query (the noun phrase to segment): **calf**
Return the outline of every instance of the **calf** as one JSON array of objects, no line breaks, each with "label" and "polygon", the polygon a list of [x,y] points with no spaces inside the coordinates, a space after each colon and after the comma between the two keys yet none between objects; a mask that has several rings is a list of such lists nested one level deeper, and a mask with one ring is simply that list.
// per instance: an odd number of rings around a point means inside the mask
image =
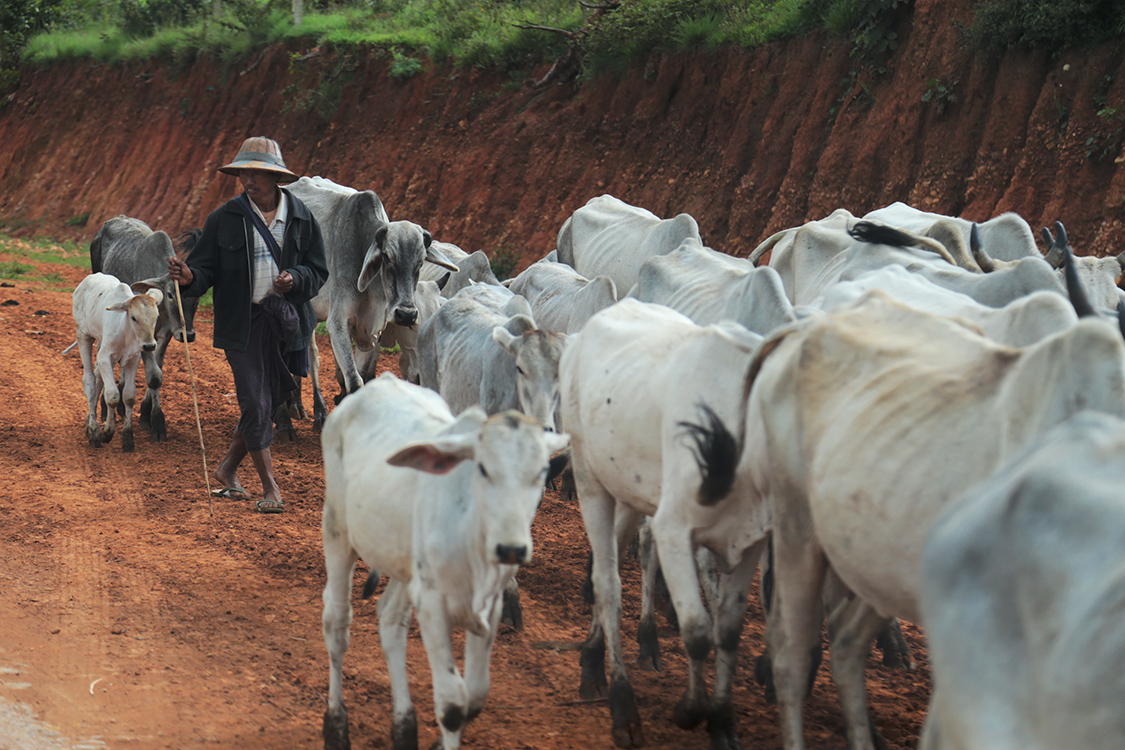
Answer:
[{"label": "calf", "polygon": [[[92,445],[109,442],[115,430],[116,412],[119,401],[124,403],[124,417],[122,430],[122,448],[125,453],[134,451],[132,412],[136,393],[136,375],[142,352],[153,352],[156,348],[154,333],[163,293],[149,282],[137,282],[130,287],[109,274],[95,273],[84,278],[73,293],[72,306],[78,346],[83,365],[83,385],[88,404],[85,434]],[[95,410],[103,394],[107,407],[105,425],[99,426]],[[114,367],[120,363],[120,391],[114,376]],[[97,344],[97,359],[92,358],[95,340]]]},{"label": "calf", "polygon": [[[342,402],[326,421],[322,436],[325,470],[325,498],[322,528],[327,581],[324,591],[323,632],[330,660],[329,698],[324,723],[325,750],[350,748],[343,694],[343,661],[349,638],[351,581],[356,560],[362,556],[372,571],[368,591],[382,572],[390,579],[378,603],[380,636],[393,689],[392,748],[417,748],[417,724],[407,685],[406,652],[412,604],[416,610],[433,680],[434,704],[445,750],[458,749],[464,726],[482,710],[489,688],[489,659],[500,616],[502,591],[519,566],[532,556],[531,522],[541,499],[550,454],[567,446],[566,436],[545,431],[537,422],[513,411],[489,417],[475,407],[455,418],[439,395],[385,373]],[[464,677],[458,672],[450,640],[452,628],[465,628]]]},{"label": "calf", "polygon": [[512,280],[503,283],[512,291],[526,298],[531,306],[533,316],[540,328],[567,334],[576,333],[592,315],[617,301],[617,288],[612,280],[604,275],[588,280],[569,265],[547,260],[541,260],[534,263]]}]

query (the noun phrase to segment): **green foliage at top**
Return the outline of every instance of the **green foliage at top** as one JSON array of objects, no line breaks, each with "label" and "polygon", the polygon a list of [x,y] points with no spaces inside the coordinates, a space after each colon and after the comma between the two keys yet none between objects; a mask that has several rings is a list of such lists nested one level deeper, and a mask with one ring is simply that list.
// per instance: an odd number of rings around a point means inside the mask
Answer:
[{"label": "green foliage at top", "polygon": [[[822,29],[851,40],[855,65],[879,72],[898,45],[897,30],[910,11],[911,0],[623,0],[613,10],[598,11],[575,0],[306,0],[302,26],[294,26],[289,0],[85,0],[0,0],[0,74],[23,51],[23,62],[42,64],[61,59],[90,58],[108,62],[133,58],[191,59],[204,52],[230,59],[250,53],[265,44],[297,37],[342,48],[373,44],[389,51],[394,77],[404,80],[420,70],[424,60],[513,70],[562,56],[570,46],[578,53],[583,75],[620,69],[655,52],[678,52],[734,45],[750,47]],[[1060,48],[1094,43],[1125,32],[1125,3],[1120,0],[982,0],[969,33],[977,45],[996,48],[1023,47]]]},{"label": "green foliage at top", "polygon": [[980,3],[975,10],[973,23],[968,33],[971,42],[981,48],[999,50],[1014,48],[1035,49],[1057,52],[1063,49],[1089,46],[1125,34],[1125,4],[1118,0],[987,0]]}]

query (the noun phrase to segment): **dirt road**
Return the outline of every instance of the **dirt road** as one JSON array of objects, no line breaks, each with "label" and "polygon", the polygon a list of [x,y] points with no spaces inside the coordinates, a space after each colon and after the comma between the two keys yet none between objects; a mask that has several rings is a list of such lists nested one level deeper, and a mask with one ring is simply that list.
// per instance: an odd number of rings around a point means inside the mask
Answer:
[{"label": "dirt road", "polygon": [[[74,337],[69,291],[85,273],[63,265],[44,265],[24,277],[58,274],[62,282],[14,281],[0,289],[0,386],[7,399],[0,440],[0,519],[0,700],[58,732],[72,748],[252,748],[266,750],[321,747],[320,728],[327,687],[327,660],[320,632],[322,573],[319,524],[324,485],[319,439],[304,422],[296,444],[276,443],[273,457],[288,509],[283,515],[260,516],[247,501],[208,501],[182,345],[169,350],[164,396],[169,441],[154,445],[138,430],[136,453],[121,453],[119,435],[108,445],[92,449],[84,438],[85,403],[77,354],[58,356]],[[579,595],[588,549],[578,509],[549,492],[535,522],[536,558],[519,573],[525,609],[525,631],[503,630],[494,653],[492,691],[484,712],[464,734],[467,748],[611,748],[608,706],[578,701],[579,655],[563,647],[583,638],[590,614]],[[374,601],[358,599],[366,569],[355,580],[356,614],[344,676],[355,748],[389,745],[389,688],[378,643]],[[677,631],[662,623],[663,673],[632,672],[649,748],[707,748],[707,733],[679,731],[668,719],[686,681],[686,661]],[[876,721],[893,747],[914,748],[930,688],[917,632],[907,628],[920,666],[914,674],[889,670],[873,661],[868,675]],[[213,466],[222,454],[238,416],[229,371],[220,353],[212,349],[209,310],[196,321],[199,338],[191,350],[208,459]],[[752,676],[752,659],[763,648],[756,593],[751,599],[735,699],[744,747],[779,748],[776,711],[765,703]],[[823,669],[806,712],[810,748],[845,748],[834,688]],[[428,667],[416,629],[411,632],[410,670],[423,748],[439,736],[433,721]],[[636,562],[629,559],[624,570],[626,659],[635,659],[635,622],[639,610]],[[335,395],[330,346],[321,340],[328,399]],[[247,470],[242,482],[259,495],[257,479]],[[15,259],[0,249],[0,263]]]}]

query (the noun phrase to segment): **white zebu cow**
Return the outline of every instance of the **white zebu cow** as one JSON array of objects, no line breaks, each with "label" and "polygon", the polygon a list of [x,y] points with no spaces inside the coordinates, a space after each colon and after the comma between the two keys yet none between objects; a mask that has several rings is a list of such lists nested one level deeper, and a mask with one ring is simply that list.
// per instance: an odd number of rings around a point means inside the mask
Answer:
[{"label": "white zebu cow", "polygon": [[[439,395],[385,373],[342,402],[325,423],[322,438],[325,472],[325,499],[322,526],[327,581],[323,595],[323,633],[330,660],[329,698],[324,720],[325,750],[345,750],[350,747],[346,709],[343,700],[343,660],[349,640],[351,580],[356,560],[362,557],[372,571],[368,594],[382,572],[390,579],[378,603],[380,636],[393,692],[392,748],[417,748],[417,724],[409,693],[406,668],[407,632],[414,606],[431,670],[435,711],[445,750],[458,748],[464,726],[481,712],[489,689],[489,659],[500,615],[502,592],[519,566],[532,558],[531,523],[541,499],[550,454],[567,446],[566,435],[547,432],[537,422],[512,411],[487,418],[481,409],[470,409],[455,418]],[[465,628],[464,678],[457,670],[450,636],[453,628]]]},{"label": "white zebu cow", "polygon": [[948,222],[958,228],[964,246],[969,247],[973,224],[977,226],[982,247],[992,258],[1005,261],[1014,261],[1024,257],[1038,257],[1042,254],[1038,249],[1033,231],[1027,221],[1014,212],[1007,212],[982,222],[973,222],[966,219],[920,210],[902,202],[896,202],[885,207],[871,211],[861,218],[874,220],[918,234],[924,233],[939,222]]},{"label": "white zebu cow", "polygon": [[[737,747],[731,692],[738,638],[752,579],[768,527],[766,515],[731,513],[742,492],[736,487],[729,499],[716,505],[699,503],[699,473],[684,423],[698,419],[701,402],[722,419],[730,419],[744,409],[743,379],[752,349],[762,338],[731,322],[702,327],[669,308],[627,298],[593,316],[565,350],[560,365],[562,421],[572,438],[571,459],[583,518],[591,544],[595,598],[591,628],[582,652],[582,696],[605,696],[605,653],[608,646],[611,674],[608,692],[614,743],[623,748],[643,745],[643,731],[621,652],[619,550],[631,536],[642,515],[650,515],[659,556],[691,665],[689,685],[671,718],[685,729],[707,719],[713,748]],[[694,551],[698,545],[711,549],[723,571],[714,623],[701,600]],[[709,697],[705,678],[707,658],[716,645],[715,689]],[[709,486],[703,494],[725,493],[727,488]]]},{"label": "white zebu cow", "polygon": [[[157,348],[154,333],[163,296],[159,286],[146,281],[137,282],[130,286],[107,274],[95,273],[84,278],[72,293],[72,312],[76,327],[76,339],[83,365],[83,387],[88,403],[85,434],[92,445],[108,442],[114,435],[118,403],[123,403],[122,450],[129,453],[134,450],[133,408],[136,394],[136,375],[143,351],[152,352]],[[99,426],[95,412],[103,396],[107,407],[104,426]],[[114,371],[115,365],[120,365],[120,391]],[[96,363],[92,351],[97,342]]]},{"label": "white zebu cow", "polygon": [[834,283],[840,280],[846,266],[850,266],[853,275],[894,263],[910,267],[935,266],[951,272],[970,273],[955,266],[947,249],[939,241],[870,222],[860,222],[846,209],[838,209],[826,218],[776,233],[759,245],[747,259],[754,264],[767,252],[771,253],[769,266],[780,274],[785,292],[794,305],[808,305]]},{"label": "white zebu cow", "polygon": [[978,325],[984,334],[997,343],[1013,346],[1026,346],[1072,325],[1079,320],[1073,306],[1065,297],[1053,291],[1038,291],[1018,298],[1001,308],[989,307],[978,302],[967,295],[934,284],[924,276],[897,265],[891,265],[862,275],[853,280],[837,282],[810,306],[830,312],[852,306],[868,292],[876,289],[916,309],[948,317],[964,318]]},{"label": "white zebu cow", "polygon": [[624,295],[634,284],[641,265],[648,258],[671,252],[686,239],[692,238],[702,243],[696,219],[684,212],[671,219],[661,219],[648,210],[630,205],[608,194],[592,198],[563,223],[557,238],[557,261],[573,266],[587,280],[604,275],[613,280],[619,293]]},{"label": "white zebu cow", "polygon": [[844,209],[839,209],[827,218],[777,233],[761,244],[751,255],[752,262],[771,250],[770,266],[781,274],[787,293],[796,305],[810,305],[836,282],[856,279],[873,270],[897,264],[939,285],[969,296],[981,303],[993,307],[1003,307],[1018,298],[1036,291],[1047,290],[1065,294],[1062,279],[1043,258],[1028,257],[990,273],[977,273],[954,265],[945,247],[939,241],[880,224],[857,220]]},{"label": "white zebu cow", "polygon": [[1051,431],[1016,461],[969,492],[938,519],[928,537],[922,560],[920,596],[934,685],[921,746],[925,750],[1051,750],[1071,747],[1089,750],[1116,750],[1125,746],[1125,674],[1120,667],[1125,635],[1122,611],[1125,601],[1125,421],[1101,414],[1083,412]]},{"label": "white zebu cow", "polygon": [[617,288],[612,279],[605,276],[588,279],[580,274],[571,265],[547,260],[538,260],[510,281],[505,281],[504,285],[512,291],[528,300],[534,320],[541,329],[569,334],[578,332],[591,316],[617,301]]},{"label": "white zebu cow", "polygon": [[[458,268],[433,247],[430,232],[409,221],[391,222],[378,196],[371,190],[359,191],[320,177],[303,177],[285,188],[305,203],[323,232],[329,278],[312,302],[318,319],[327,323],[343,397],[353,392],[374,372],[361,374],[356,365],[352,345],[364,352],[371,351],[384,327],[390,321],[403,326],[414,325],[418,312],[413,297],[424,260],[455,272]],[[319,430],[327,414],[319,384],[319,361],[314,337],[310,350],[310,370],[314,394],[314,429]]]},{"label": "white zebu cow", "polygon": [[435,390],[446,399],[455,414],[472,405],[480,405],[489,415],[512,408],[538,419],[547,429],[555,429],[555,413],[558,401],[558,364],[565,340],[564,335],[537,329],[526,300],[500,286],[481,284],[466,288],[439,308],[436,314],[420,327],[417,344],[420,384]]},{"label": "white zebu cow", "polygon": [[[806,320],[765,340],[750,367],[752,385],[745,412],[735,421],[742,459],[730,465],[733,481],[718,467],[708,471],[720,480],[739,482],[744,475],[753,489],[726,499],[740,504],[729,512],[752,517],[765,512],[772,520],[777,597],[768,635],[786,750],[804,748],[800,719],[811,648],[820,641],[819,593],[828,567],[865,604],[834,638],[832,664],[852,748],[871,748],[863,674],[869,641],[889,616],[920,622],[917,595],[920,558],[925,535],[949,500],[986,476],[1049,429],[1083,408],[1125,415],[1125,344],[1120,333],[1102,319],[1087,319],[1022,350],[999,345],[957,321],[914,310],[875,291],[852,308]],[[724,434],[700,429],[707,438],[721,440]]]},{"label": "white zebu cow", "polygon": [[780,275],[771,267],[756,268],[750,261],[718,252],[693,240],[687,240],[671,253],[648,259],[641,267],[636,285],[629,291],[628,296],[642,301],[665,305],[684,314],[699,325],[707,325],[730,319],[756,333],[765,334],[796,319],[793,307],[785,293]]}]

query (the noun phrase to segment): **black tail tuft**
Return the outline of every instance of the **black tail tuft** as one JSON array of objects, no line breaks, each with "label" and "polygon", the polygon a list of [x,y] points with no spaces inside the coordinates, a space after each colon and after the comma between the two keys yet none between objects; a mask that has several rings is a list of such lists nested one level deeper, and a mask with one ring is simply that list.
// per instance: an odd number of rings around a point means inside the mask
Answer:
[{"label": "black tail tuft", "polygon": [[564,472],[569,465],[571,452],[568,447],[556,456],[549,459],[548,475],[546,481],[548,486],[553,488],[555,480]]},{"label": "black tail tuft", "polygon": [[371,570],[362,590],[361,598],[366,599],[370,598],[374,593],[380,581],[380,574],[375,570]]},{"label": "black tail tuft", "polygon": [[706,425],[682,421],[677,424],[684,429],[683,435],[691,440],[690,448],[700,469],[702,480],[699,492],[699,502],[704,505],[712,505],[725,498],[732,488],[741,450],[737,440],[724,425],[716,413],[707,404],[699,404],[702,420]]},{"label": "black tail tuft", "polygon": [[202,229],[195,227],[185,231],[178,238],[178,245],[181,251],[185,254],[190,253],[194,248],[202,234]]},{"label": "black tail tuft", "polygon": [[854,239],[866,243],[887,245],[897,247],[912,247],[918,245],[918,239],[911,234],[896,228],[868,221],[860,221],[848,230],[848,234]]}]

